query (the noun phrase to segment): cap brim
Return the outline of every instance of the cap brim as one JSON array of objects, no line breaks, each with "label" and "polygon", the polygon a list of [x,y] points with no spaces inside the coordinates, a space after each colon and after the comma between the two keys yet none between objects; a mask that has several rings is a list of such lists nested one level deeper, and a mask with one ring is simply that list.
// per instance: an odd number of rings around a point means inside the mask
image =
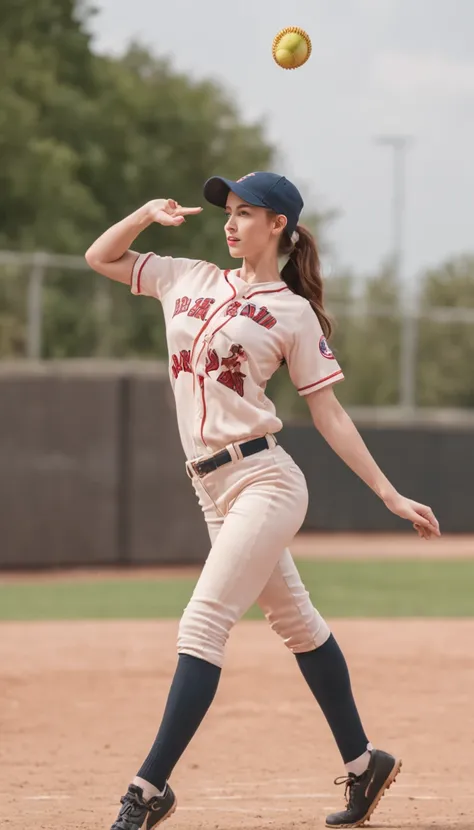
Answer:
[{"label": "cap brim", "polygon": [[216,176],[209,179],[204,183],[203,193],[206,200],[214,205],[222,208],[226,208],[227,198],[230,190],[246,202],[254,206],[263,207],[267,207],[263,201],[245,189],[242,183],[237,182]]}]

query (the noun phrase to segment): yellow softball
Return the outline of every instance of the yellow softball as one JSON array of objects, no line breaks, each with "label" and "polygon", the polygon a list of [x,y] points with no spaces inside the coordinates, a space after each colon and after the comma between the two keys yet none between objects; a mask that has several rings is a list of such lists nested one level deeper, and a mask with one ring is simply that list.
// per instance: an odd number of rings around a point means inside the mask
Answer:
[{"label": "yellow softball", "polygon": [[302,29],[298,27],[287,27],[279,32],[273,40],[272,53],[274,59],[279,66],[285,69],[295,69],[301,66],[309,59],[312,49],[312,45],[309,35]]}]

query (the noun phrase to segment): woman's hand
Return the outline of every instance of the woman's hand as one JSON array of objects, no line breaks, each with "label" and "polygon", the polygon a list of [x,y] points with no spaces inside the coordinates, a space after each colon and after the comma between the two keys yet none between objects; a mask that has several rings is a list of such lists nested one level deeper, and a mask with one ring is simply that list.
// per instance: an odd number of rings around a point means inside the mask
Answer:
[{"label": "woman's hand", "polygon": [[416,502],[397,493],[384,499],[384,503],[389,510],[402,518],[412,522],[413,526],[420,538],[429,539],[441,535],[438,521],[430,507]]},{"label": "woman's hand", "polygon": [[181,225],[186,221],[185,216],[198,214],[202,211],[202,207],[187,208],[180,205],[174,200],[170,199],[158,199],[148,202],[145,207],[147,214],[152,221],[165,226],[177,226]]}]

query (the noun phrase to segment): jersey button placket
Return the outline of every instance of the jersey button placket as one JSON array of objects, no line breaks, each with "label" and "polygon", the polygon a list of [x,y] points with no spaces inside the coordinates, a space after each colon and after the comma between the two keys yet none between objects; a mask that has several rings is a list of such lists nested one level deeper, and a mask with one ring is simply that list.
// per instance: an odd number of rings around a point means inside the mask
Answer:
[{"label": "jersey button placket", "polygon": [[210,448],[206,441],[205,428],[208,415],[208,404],[205,381],[209,379],[206,373],[207,351],[214,338],[216,331],[222,326],[222,319],[225,315],[224,309],[221,313],[217,314],[213,320],[213,327],[212,331],[207,330],[196,350],[197,357],[193,370],[196,381],[195,386],[195,439],[202,448],[204,452],[209,452]]},{"label": "jersey button placket", "polygon": [[207,452],[208,448],[203,436],[203,423],[206,413],[204,399],[205,394],[204,387],[204,369],[206,348],[209,342],[211,335],[207,332],[202,338],[202,342],[198,342],[196,351],[197,357],[193,369],[193,373],[195,378],[194,393],[195,410],[194,427],[194,438],[195,444],[201,448],[200,452]]},{"label": "jersey button placket", "polygon": [[237,291],[233,286],[229,286],[232,290],[232,295],[223,302],[211,315],[213,325],[213,330],[209,333],[209,325],[211,320],[209,320],[195,341],[193,350],[196,356],[194,360],[191,360],[191,367],[193,374],[194,409],[195,417],[194,442],[196,446],[202,446],[204,451],[209,450],[204,437],[204,423],[207,415],[206,406],[204,385],[205,377],[206,353],[206,348],[212,339],[217,328],[216,322],[226,315],[224,310],[228,305],[229,302],[235,298]]}]

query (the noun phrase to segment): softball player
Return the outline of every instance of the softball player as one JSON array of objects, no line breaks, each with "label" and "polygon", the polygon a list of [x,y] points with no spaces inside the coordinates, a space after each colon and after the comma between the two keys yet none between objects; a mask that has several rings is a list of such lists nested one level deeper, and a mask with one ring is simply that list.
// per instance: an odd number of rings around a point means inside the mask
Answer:
[{"label": "softball player", "polygon": [[377,466],[354,425],[333,394],[333,385],[344,376],[327,342],[332,329],[323,305],[323,291],[317,247],[311,234],[297,223],[304,203],[296,187],[283,176],[258,171],[235,182],[214,176],[204,186],[204,198],[225,211],[225,234],[231,256],[243,260],[239,269],[224,271],[209,262],[137,253],[129,249],[140,232],[154,222],[167,226],[179,226],[202,208],[184,208],[171,199],[153,200],[106,231],[87,251],[86,260],[95,271],[130,286],[132,293],[157,298],[163,305],[170,362],[170,378],[175,396],[179,430],[186,458],[186,468],[207,522],[212,547],[179,627],[178,662],[160,728],[149,754],[121,800],[122,806],[111,830],[138,830],[145,822],[147,830],[156,827],[176,810],[176,798],[168,783],[171,772],[197,730],[214,697],[220,677],[225,645],[232,627],[256,601],[272,627],[289,648],[330,726],[346,768],[346,776],[335,781],[346,785],[346,805],[342,811],[327,817],[327,827],[361,827],[400,770],[400,760],[371,746],[363,728],[353,697],[346,661],[327,624],[313,606],[287,547],[306,517],[308,495],[304,475],[274,437],[283,426],[265,392],[266,383],[284,362],[300,395],[305,396],[315,425],[336,453],[382,499],[389,510],[412,523],[422,539],[441,534],[432,509],[400,495]]}]

